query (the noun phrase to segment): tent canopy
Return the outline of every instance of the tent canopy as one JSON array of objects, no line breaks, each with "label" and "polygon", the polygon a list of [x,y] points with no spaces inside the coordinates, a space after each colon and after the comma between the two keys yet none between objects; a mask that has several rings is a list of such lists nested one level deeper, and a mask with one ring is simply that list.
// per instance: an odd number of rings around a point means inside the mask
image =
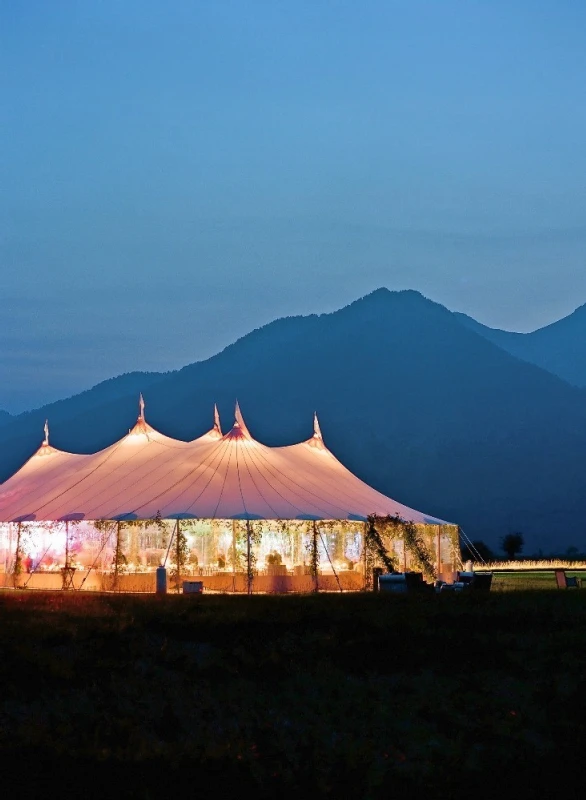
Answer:
[{"label": "tent canopy", "polygon": [[101,451],[86,456],[57,450],[49,444],[48,427],[41,447],[13,476],[0,486],[0,522],[33,521],[122,519],[149,520],[159,514],[162,518],[188,519],[365,520],[369,514],[397,515],[404,520],[428,524],[449,524],[403,505],[373,489],[344,467],[325,445],[316,415],[313,435],[306,441],[286,447],[268,447],[252,438],[237,403],[233,427],[223,435],[216,408],[212,429],[193,441],[185,442],[165,436],[147,423],[141,398],[140,413],[135,425],[123,438]]}]

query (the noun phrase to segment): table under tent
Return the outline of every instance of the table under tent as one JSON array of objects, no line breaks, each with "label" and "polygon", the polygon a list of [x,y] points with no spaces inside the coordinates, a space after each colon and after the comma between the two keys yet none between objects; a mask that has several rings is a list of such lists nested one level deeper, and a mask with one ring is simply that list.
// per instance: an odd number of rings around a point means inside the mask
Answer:
[{"label": "table under tent", "polygon": [[50,445],[47,425],[42,446],[0,489],[0,584],[9,587],[52,588],[154,592],[156,567],[163,564],[169,569],[172,587],[186,580],[202,581],[206,591],[232,592],[255,591],[261,592],[361,590],[371,586],[373,568],[421,571],[428,582],[440,577],[447,579],[461,566],[458,527],[405,506],[373,489],[344,467],[325,444],[315,415],[313,436],[299,444],[269,448],[252,437],[237,404],[233,427],[223,435],[216,408],[213,428],[189,443],[165,436],[147,423],[141,396],[139,419],[125,437],[93,455],[64,452]]}]

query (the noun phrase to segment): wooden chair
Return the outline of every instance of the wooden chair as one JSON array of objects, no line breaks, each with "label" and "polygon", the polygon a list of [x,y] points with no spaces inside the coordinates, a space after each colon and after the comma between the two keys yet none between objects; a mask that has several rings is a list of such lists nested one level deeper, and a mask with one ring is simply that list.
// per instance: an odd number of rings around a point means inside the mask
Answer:
[{"label": "wooden chair", "polygon": [[556,584],[559,589],[577,588],[581,588],[581,583],[580,579],[575,576],[566,577],[566,573],[565,569],[555,569],[554,572],[555,574]]},{"label": "wooden chair", "polygon": [[565,569],[554,569],[556,584],[558,589],[567,589],[567,581],[565,571]]}]

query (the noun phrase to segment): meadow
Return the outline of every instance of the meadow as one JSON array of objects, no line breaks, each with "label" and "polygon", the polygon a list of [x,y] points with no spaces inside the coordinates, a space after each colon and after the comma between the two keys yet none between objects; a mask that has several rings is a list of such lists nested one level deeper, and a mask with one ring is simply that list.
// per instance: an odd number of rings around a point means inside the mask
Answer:
[{"label": "meadow", "polygon": [[127,596],[17,591],[0,592],[0,774],[12,797],[60,796],[157,798],[180,792],[220,796],[373,798],[429,792],[432,797],[455,797],[462,793],[488,798],[507,791],[525,796],[534,786],[541,794],[584,785],[583,748],[586,721],[586,591],[543,590],[467,595],[378,596],[371,594],[303,596]]},{"label": "meadow", "polygon": [[567,577],[576,577],[586,589],[586,563],[582,561],[572,561],[560,559],[536,560],[526,559],[523,560],[502,561],[475,566],[476,571],[489,571],[493,572],[492,591],[557,589],[554,569],[564,569]]}]

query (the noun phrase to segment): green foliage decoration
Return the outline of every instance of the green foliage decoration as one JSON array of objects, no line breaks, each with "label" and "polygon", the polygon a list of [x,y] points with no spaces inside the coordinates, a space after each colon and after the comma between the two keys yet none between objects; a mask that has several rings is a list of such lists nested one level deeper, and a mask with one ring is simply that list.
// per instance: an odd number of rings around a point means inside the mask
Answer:
[{"label": "green foliage decoration", "polygon": [[438,574],[438,570],[434,567],[433,558],[426,544],[420,535],[414,522],[403,522],[403,537],[406,547],[410,554],[417,569],[423,573],[424,577],[430,580],[434,580]]},{"label": "green foliage decoration", "polygon": [[318,580],[320,561],[319,547],[317,542],[318,536],[318,532],[317,523],[314,521],[308,524],[308,528],[310,535],[305,545],[308,556],[309,564],[309,572],[314,584],[314,591],[318,592]]},{"label": "green foliage decoration", "polygon": [[[396,559],[390,553],[382,538],[385,537],[388,542],[396,537],[397,531],[401,523],[392,517],[383,518],[372,515],[367,518],[365,529],[365,547],[383,563],[388,572],[392,572],[396,571]],[[377,524],[382,530],[377,529]]]},{"label": "green foliage decoration", "polygon": [[372,567],[369,561],[369,551],[379,558],[389,572],[396,571],[396,558],[389,553],[389,546],[394,539],[401,538],[417,570],[422,572],[425,578],[433,581],[437,574],[432,555],[417,528],[416,524],[411,521],[404,521],[397,515],[380,516],[376,515],[369,515],[365,529],[366,566],[371,568],[367,572],[367,585],[371,585],[372,579]]},{"label": "green foliage decoration", "polygon": [[189,556],[189,549],[187,537],[181,526],[180,522],[178,519],[176,525],[175,537],[174,558],[170,572],[170,576],[175,585],[178,594],[181,589],[181,577],[187,564]]},{"label": "green foliage decoration", "polygon": [[248,593],[252,592],[253,581],[258,572],[257,565],[257,558],[253,548],[261,544],[262,536],[262,521],[250,520],[246,520],[244,525],[237,523],[237,532],[236,536],[238,559],[238,565],[244,563]]},{"label": "green foliage decoration", "polygon": [[18,579],[22,572],[22,530],[21,523],[18,523],[17,530],[17,534],[14,563],[13,568],[13,584],[15,588],[17,587]]},{"label": "green foliage decoration", "polygon": [[127,560],[122,548],[122,523],[118,522],[116,526],[116,533],[115,544],[112,562],[113,586],[114,589],[118,589],[119,574],[123,571],[127,564]]}]

